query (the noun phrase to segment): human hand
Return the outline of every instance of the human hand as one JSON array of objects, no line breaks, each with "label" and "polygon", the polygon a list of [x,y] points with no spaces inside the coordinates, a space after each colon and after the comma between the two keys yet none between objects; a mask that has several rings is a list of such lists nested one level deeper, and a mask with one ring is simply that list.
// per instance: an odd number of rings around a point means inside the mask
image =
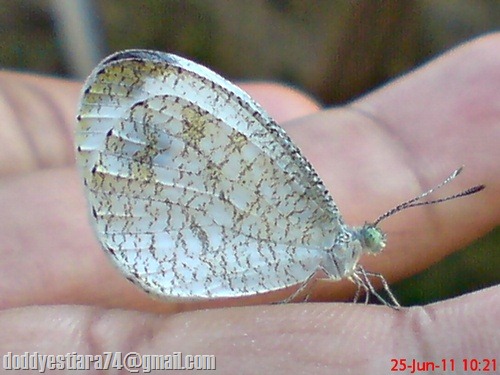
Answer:
[{"label": "human hand", "polygon": [[[290,291],[248,299],[194,303],[172,303],[153,300],[123,278],[107,260],[90,227],[80,180],[74,165],[72,135],[79,84],[5,73],[0,78],[4,100],[0,109],[5,121],[0,130],[0,164],[2,180],[0,187],[0,307],[0,353],[34,351],[42,353],[100,353],[106,351],[156,353],[215,354],[220,372],[327,373],[389,373],[395,359],[430,361],[493,358],[498,352],[499,287],[494,287],[456,299],[427,306],[394,311],[384,307],[334,303],[270,305],[185,312],[192,309],[262,303],[285,298]],[[498,225],[499,155],[499,40],[498,33],[475,41],[445,55],[413,73],[342,108],[322,110],[308,98],[280,86],[261,84],[241,85],[283,126],[317,170],[349,224],[364,224],[390,208],[436,184],[462,163],[466,165],[466,171],[445,190],[455,192],[480,183],[488,187],[480,194],[439,205],[409,210],[383,222],[382,229],[388,233],[388,246],[380,256],[361,259],[366,269],[384,274],[389,281],[399,280],[423,269]],[[354,292],[350,283],[315,283],[312,300],[331,300],[347,298]]]}]

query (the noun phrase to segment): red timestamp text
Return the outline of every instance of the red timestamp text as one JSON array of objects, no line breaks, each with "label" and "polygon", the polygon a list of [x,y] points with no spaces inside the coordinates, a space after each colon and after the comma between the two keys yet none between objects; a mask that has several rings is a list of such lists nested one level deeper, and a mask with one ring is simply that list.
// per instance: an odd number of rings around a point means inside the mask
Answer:
[{"label": "red timestamp text", "polygon": [[472,372],[483,372],[485,373],[497,371],[497,360],[493,358],[474,358],[457,360],[459,359],[443,359],[435,361],[423,361],[415,359],[397,358],[392,358],[391,361],[392,366],[391,369],[392,372],[404,372],[412,374],[414,373],[425,372],[439,371],[440,373],[444,371],[449,371]]}]

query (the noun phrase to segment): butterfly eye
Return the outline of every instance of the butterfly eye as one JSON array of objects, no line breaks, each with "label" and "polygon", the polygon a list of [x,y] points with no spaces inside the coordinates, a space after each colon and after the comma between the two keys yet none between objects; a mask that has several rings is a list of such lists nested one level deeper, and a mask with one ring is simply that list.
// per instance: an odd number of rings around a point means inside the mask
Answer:
[{"label": "butterfly eye", "polygon": [[386,245],[386,235],[378,228],[371,225],[365,225],[361,231],[362,241],[367,252],[375,254],[380,252]]}]

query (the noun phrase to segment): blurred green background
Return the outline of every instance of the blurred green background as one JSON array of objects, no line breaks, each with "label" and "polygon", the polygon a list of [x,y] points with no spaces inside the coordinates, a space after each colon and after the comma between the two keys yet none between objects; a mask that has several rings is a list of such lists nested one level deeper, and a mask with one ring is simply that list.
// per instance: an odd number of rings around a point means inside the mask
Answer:
[{"label": "blurred green background", "polygon": [[[308,92],[325,105],[337,105],[351,100],[414,68],[441,53],[476,36],[498,30],[500,25],[500,2],[483,0],[359,1],[242,0],[236,1],[100,0],[0,0],[0,68],[82,79],[109,52],[129,48],[150,48],[176,53],[203,63],[231,79],[258,79],[284,82]],[[493,232],[424,272],[394,286],[394,292],[404,305],[422,304],[454,296],[500,283],[500,231],[498,227]]]}]

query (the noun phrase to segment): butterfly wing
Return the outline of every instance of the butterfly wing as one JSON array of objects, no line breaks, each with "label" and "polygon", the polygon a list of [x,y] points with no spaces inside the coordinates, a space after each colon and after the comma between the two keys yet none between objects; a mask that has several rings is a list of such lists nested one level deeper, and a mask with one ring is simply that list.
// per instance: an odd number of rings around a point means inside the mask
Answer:
[{"label": "butterfly wing", "polygon": [[76,134],[77,160],[81,170],[97,237],[121,271],[132,281],[151,293],[164,297],[209,298],[249,295],[279,289],[302,282],[315,271],[343,225],[338,210],[317,174],[282,130],[246,93],[207,68],[173,55],[152,51],[132,50],[117,53],[104,60],[94,71],[85,83],[80,104]]}]

